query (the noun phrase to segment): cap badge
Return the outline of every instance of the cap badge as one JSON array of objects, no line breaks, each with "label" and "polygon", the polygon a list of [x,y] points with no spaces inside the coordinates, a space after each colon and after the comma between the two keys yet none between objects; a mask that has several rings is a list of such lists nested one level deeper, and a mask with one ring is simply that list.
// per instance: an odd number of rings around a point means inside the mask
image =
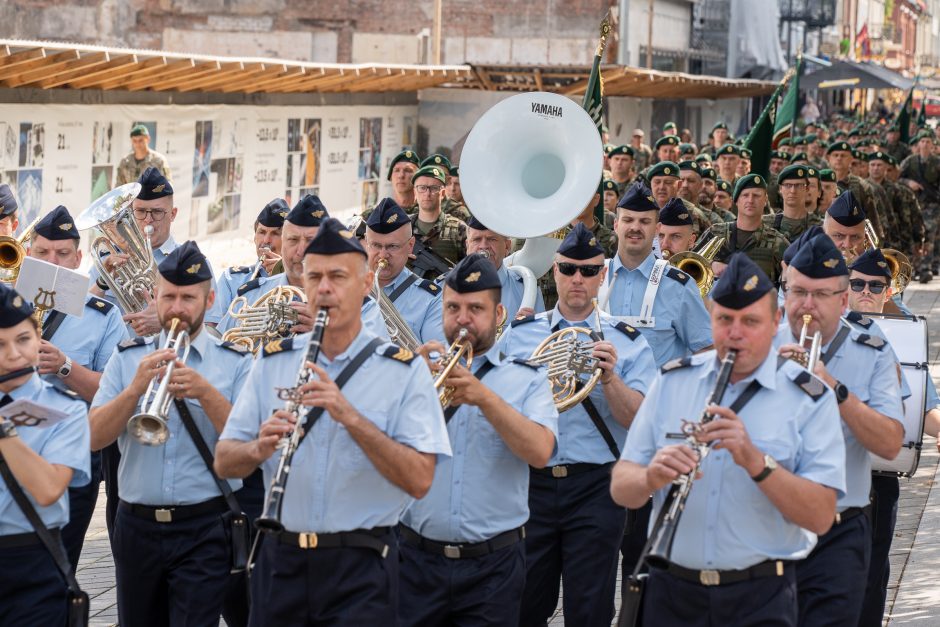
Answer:
[{"label": "cap badge", "polygon": [[664,173],[668,175],[669,174],[671,173],[671,168],[667,166],[667,167],[664,168]]},{"label": "cap badge", "polygon": [[165,184],[160,184],[152,189],[153,194],[154,193],[159,193],[163,192],[165,188]]},{"label": "cap badge", "polygon": [[[440,157],[435,157],[434,160],[435,163],[440,164],[442,163],[442,161]],[[437,173],[436,170],[435,173]]]},{"label": "cap badge", "polygon": [[593,237],[588,241],[589,246],[596,246],[597,244],[596,238],[594,237]]},{"label": "cap badge", "polygon": [[798,169],[797,173],[801,178],[804,174],[804,172],[802,169]]},{"label": "cap badge", "polygon": [[[433,168],[432,171],[435,176],[441,176],[441,173],[439,169],[435,168]],[[439,158],[435,161],[439,162]]]},{"label": "cap badge", "polygon": [[63,223],[58,226],[59,229],[63,231],[67,231],[71,229],[73,226],[73,224],[69,222],[67,223]]},{"label": "cap badge", "polygon": [[678,218],[682,220],[685,220],[689,218],[689,214],[687,213],[683,213],[678,215]]},{"label": "cap badge", "polygon": [[745,283],[743,287],[743,291],[751,291],[756,288],[759,281],[759,277],[755,274],[750,277]]},{"label": "cap badge", "polygon": [[343,229],[345,230],[340,230],[339,229],[338,234],[347,239],[350,239],[354,237],[354,233],[348,230]]},{"label": "cap badge", "polygon": [[394,224],[397,220],[397,215],[392,214],[388,217],[385,222],[388,224]]},{"label": "cap badge", "polygon": [[18,295],[13,298],[12,303],[14,307],[18,308],[23,306],[23,299]]},{"label": "cap badge", "polygon": [[834,268],[838,265],[839,261],[838,259],[833,258],[822,262],[823,266],[830,269]]},{"label": "cap badge", "polygon": [[322,210],[318,210],[311,212],[311,215],[316,218],[320,218],[324,216],[324,211]]},{"label": "cap badge", "polygon": [[410,158],[411,158],[413,153],[410,151],[405,151],[405,157]]},{"label": "cap badge", "polygon": [[473,283],[480,279],[481,273],[477,271],[467,275],[464,280],[465,283]]},{"label": "cap badge", "polygon": [[886,268],[887,267],[887,263],[884,261],[879,261],[878,260],[877,265],[882,268]]},{"label": "cap badge", "polygon": [[284,211],[282,211],[277,214],[282,218],[286,218],[286,217],[288,214],[288,212]]},{"label": "cap badge", "polygon": [[185,270],[189,274],[196,274],[199,270],[201,267],[201,263],[195,263]]}]

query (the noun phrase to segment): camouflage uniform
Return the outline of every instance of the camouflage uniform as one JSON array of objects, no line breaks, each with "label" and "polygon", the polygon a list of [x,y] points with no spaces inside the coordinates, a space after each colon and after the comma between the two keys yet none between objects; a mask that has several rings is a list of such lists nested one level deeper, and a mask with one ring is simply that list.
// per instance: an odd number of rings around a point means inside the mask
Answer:
[{"label": "camouflage uniform", "polygon": [[880,238],[884,238],[884,231],[879,216],[877,202],[872,197],[871,188],[863,183],[862,179],[850,173],[844,179],[836,181],[840,190],[850,190],[866,212],[866,216],[871,222],[876,232]]},{"label": "camouflage uniform", "polygon": [[829,169],[829,165],[824,157],[820,157],[815,159],[809,159],[809,164],[818,170],[825,169]]},{"label": "camouflage uniform", "polygon": [[763,224],[753,233],[745,236],[738,232],[736,222],[727,222],[714,225],[698,240],[704,243],[714,236],[724,237],[725,241],[713,260],[723,263],[727,263],[732,253],[742,251],[761,268],[775,284],[779,282],[781,269],[780,264],[783,258],[783,254],[789,243],[783,234]]},{"label": "camouflage uniform", "polygon": [[883,152],[889,154],[893,157],[900,163],[904,161],[911,153],[911,147],[906,143],[900,141],[894,144],[887,144],[882,147]]},{"label": "camouflage uniform", "polygon": [[763,216],[762,221],[763,225],[779,232],[790,242],[794,241],[797,237],[813,225],[822,225],[823,221],[822,217],[816,213],[808,214],[803,220],[797,220],[786,217],[781,211],[775,214]]},{"label": "camouflage uniform", "polygon": [[135,157],[133,152],[124,157],[120,162],[117,168],[116,179],[115,185],[118,186],[129,183],[138,181],[142,173],[149,167],[155,167],[159,171],[172,183],[168,162],[165,156],[153,150],[149,150],[147,156],[142,160],[138,161]]},{"label": "camouflage uniform", "polygon": [[652,149],[647,144],[641,144],[640,149],[634,148],[635,169],[638,173],[646,168],[653,163],[652,154]]},{"label": "camouflage uniform", "polygon": [[[915,228],[915,222],[913,216],[915,211],[919,214],[919,208],[915,197],[903,195],[899,185],[886,178],[880,184],[886,193],[888,205],[895,217],[898,227],[897,238],[893,245],[906,254],[911,255],[915,245],[915,241],[919,243],[920,239],[918,232],[920,228],[920,222]],[[913,206],[905,206],[904,201],[911,201]]]},{"label": "camouflage uniform", "polygon": [[[617,237],[613,230],[595,220],[595,224],[591,229],[599,244],[603,248],[605,258],[611,258],[617,254]],[[551,310],[555,306],[558,296],[553,271],[549,270],[546,274],[538,278],[537,284],[543,296],[546,310]],[[518,240],[517,245],[521,247],[525,240]]]},{"label": "camouflage uniform", "polygon": [[[441,209],[444,214],[455,217],[464,222],[470,221],[471,214],[467,207],[462,203],[456,202],[449,198],[445,198],[441,204]],[[417,205],[416,203],[414,212],[417,213]]]},{"label": "camouflage uniform", "polygon": [[891,182],[886,179],[884,183],[890,183],[890,188],[886,188],[893,203],[899,209],[899,213],[905,212],[910,222],[911,227],[910,236],[911,247],[907,252],[912,260],[916,249],[920,247],[921,243],[926,237],[928,232],[920,204],[916,195],[906,184],[899,182]]},{"label": "camouflage uniform", "polygon": [[[408,216],[412,216],[418,214],[419,208],[417,202],[409,206],[402,208]],[[373,207],[369,207],[364,210],[360,214],[363,220],[363,221],[367,221],[369,216],[373,210]]]},{"label": "camouflage uniform", "polygon": [[915,192],[921,208],[927,231],[925,240],[928,260],[934,267],[940,259],[940,158],[932,154],[925,163],[917,154],[912,154],[903,161],[900,167],[900,179],[914,180],[924,187],[920,192]]},{"label": "camouflage uniform", "polygon": [[[467,228],[465,222],[441,212],[436,222],[428,229],[423,229],[419,223],[417,214],[412,217],[412,226],[416,237],[435,253],[453,266],[466,255]],[[423,277],[433,279],[437,276],[432,277],[427,276]],[[413,266],[409,262],[409,267]]]},{"label": "camouflage uniform", "polygon": [[622,197],[627,188],[631,186],[636,179],[635,175],[628,180],[623,182],[619,182],[613,181],[617,191],[618,197]]},{"label": "camouflage uniform", "polygon": [[776,175],[770,175],[767,179],[767,187],[768,205],[774,210],[782,210],[782,198],[779,191],[779,186]]},{"label": "camouflage uniform", "polygon": [[883,239],[879,246],[883,248],[896,248],[900,247],[901,233],[901,224],[895,211],[893,211],[892,205],[884,187],[868,178],[862,180],[869,185],[877,202],[879,209],[879,214],[884,232]]},{"label": "camouflage uniform", "polygon": [[693,232],[697,235],[699,235],[707,230],[711,226],[712,222],[707,212],[691,202],[684,199],[681,199],[683,203],[693,217]]}]

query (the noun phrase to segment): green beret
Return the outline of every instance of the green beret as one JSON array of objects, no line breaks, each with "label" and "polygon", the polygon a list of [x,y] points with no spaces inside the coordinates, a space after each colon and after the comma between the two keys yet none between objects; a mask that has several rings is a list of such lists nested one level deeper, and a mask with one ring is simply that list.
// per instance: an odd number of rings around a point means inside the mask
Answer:
[{"label": "green beret", "polygon": [[862,139],[855,144],[856,148],[859,148],[871,146],[872,142],[868,139]]},{"label": "green beret", "polygon": [[679,176],[679,168],[677,164],[671,161],[662,161],[648,168],[646,175],[647,180],[652,181],[653,178],[659,176],[670,176],[678,178]]},{"label": "green beret", "polygon": [[791,139],[788,137],[782,139],[778,142],[778,146],[787,146],[791,145]]},{"label": "green beret", "polygon": [[603,192],[609,191],[618,192],[617,187],[615,182],[609,179],[603,179],[601,185]]},{"label": "green beret", "polygon": [[695,146],[690,143],[680,143],[679,148],[680,154],[691,153],[695,153]]},{"label": "green beret", "polygon": [[422,168],[429,165],[443,166],[448,171],[452,165],[449,159],[445,156],[441,154],[435,153],[424,159],[420,164]]},{"label": "green beret", "polygon": [[407,149],[400,152],[394,157],[389,165],[387,176],[387,180],[390,181],[393,169],[396,164],[403,161],[411,163],[418,167],[419,163],[419,159],[417,153],[409,149]]},{"label": "green beret", "polygon": [[843,151],[851,153],[852,151],[852,146],[848,142],[844,141],[838,141],[831,143],[827,150],[827,155],[837,151]]},{"label": "green beret", "polygon": [[688,171],[692,171],[698,174],[701,174],[701,170],[700,166],[696,161],[690,160],[683,160],[678,163],[678,167],[680,171],[684,170]]},{"label": "green beret", "polygon": [[804,161],[808,160],[807,152],[800,152],[796,153],[790,157],[791,164],[799,161]]},{"label": "green beret", "polygon": [[131,137],[140,136],[149,136],[149,131],[147,127],[143,124],[137,124],[132,127],[130,134]]},{"label": "green beret", "polygon": [[751,173],[738,179],[734,187],[733,200],[736,201],[740,195],[745,189],[756,188],[766,190],[767,185],[764,177],[759,174]]},{"label": "green beret", "polygon": [[837,182],[835,172],[831,169],[826,168],[819,171],[819,177],[821,182],[831,182],[833,183]]},{"label": "green beret", "polygon": [[617,155],[624,155],[628,156],[632,158],[635,156],[635,151],[631,146],[625,145],[619,145],[611,148],[611,149],[608,153],[608,158]]},{"label": "green beret", "polygon": [[703,153],[695,156],[695,161],[702,163],[711,163],[712,161],[711,155],[707,153]]},{"label": "green beret", "polygon": [[867,159],[867,155],[863,152],[856,149],[853,149],[851,152],[853,159],[864,161]]},{"label": "green beret", "polygon": [[674,146],[678,146],[680,142],[678,137],[674,135],[667,135],[662,137],[656,141],[654,147],[658,149],[663,146],[667,145]]},{"label": "green beret", "polygon": [[848,132],[847,137],[851,138],[854,137],[858,137],[860,134],[860,130],[856,129],[852,129],[852,130]]},{"label": "green beret", "polygon": [[783,168],[777,177],[777,182],[781,183],[788,179],[805,180],[808,178],[808,169],[806,165],[798,164],[794,164]]},{"label": "green beret", "polygon": [[786,153],[778,150],[775,150],[770,153],[770,159],[778,159],[788,161],[790,160],[790,156]]},{"label": "green beret", "polygon": [[418,177],[431,177],[439,180],[442,184],[445,183],[446,179],[445,169],[441,166],[435,165],[425,165],[418,169],[412,177],[412,183],[414,183]]},{"label": "green beret", "polygon": [[911,144],[917,143],[920,139],[929,139],[933,140],[934,138],[933,134],[929,131],[925,129],[920,129],[916,134],[911,140]]},{"label": "green beret", "polygon": [[741,156],[741,149],[734,144],[730,143],[726,143],[716,152],[716,158],[725,155],[730,155]]},{"label": "green beret", "polygon": [[719,121],[714,124],[712,128],[712,132],[719,129],[728,130],[728,127],[726,123],[722,121]]},{"label": "green beret", "polygon": [[819,180],[819,170],[812,165],[807,166],[808,178],[813,179]]},{"label": "green beret", "polygon": [[793,136],[791,140],[791,145],[796,146],[796,145],[800,145],[805,143],[804,137],[796,135],[798,136]]},{"label": "green beret", "polygon": [[459,166],[457,165],[452,165],[449,169],[448,171],[450,176],[452,177],[459,178]]},{"label": "green beret", "polygon": [[818,138],[816,134],[812,133],[806,135],[803,139],[806,144],[810,144],[816,142]]},{"label": "green beret", "polygon": [[676,123],[672,121],[668,121],[662,128],[662,130],[665,134],[665,131],[671,128],[677,130],[678,130],[678,127]]},{"label": "green beret", "polygon": [[734,192],[729,182],[719,178],[716,181],[716,191],[721,191],[729,194],[730,195]]},{"label": "green beret", "polygon": [[700,173],[702,177],[706,179],[717,180],[717,175],[716,170],[712,167],[702,167]]},{"label": "green beret", "polygon": [[867,162],[876,161],[882,161],[887,163],[889,162],[888,157],[891,156],[880,150],[871,153],[867,155]]},{"label": "green beret", "polygon": [[751,159],[753,154],[751,150],[746,148],[742,148],[741,151],[741,157],[747,159]]},{"label": "green beret", "polygon": [[609,143],[605,143],[604,145],[603,143],[603,148],[605,155],[609,155],[609,154],[614,147],[614,145]]}]

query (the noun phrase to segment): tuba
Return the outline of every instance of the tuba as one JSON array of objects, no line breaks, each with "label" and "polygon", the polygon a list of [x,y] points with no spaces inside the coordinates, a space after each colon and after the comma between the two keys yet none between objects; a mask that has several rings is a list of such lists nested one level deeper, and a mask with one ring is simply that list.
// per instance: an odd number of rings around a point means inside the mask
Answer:
[{"label": "tuba", "polygon": [[535,280],[550,269],[561,239],[550,236],[579,216],[593,197],[601,180],[603,165],[603,147],[593,119],[579,104],[564,96],[543,91],[512,96],[491,107],[476,123],[467,137],[460,158],[460,175],[465,202],[470,211],[491,230],[507,237],[527,238],[522,249],[505,258],[504,264],[508,271],[522,275],[525,289],[521,307],[534,307],[537,294]]},{"label": "tuba", "polygon": [[471,367],[474,351],[467,337],[469,332],[463,327],[443,356],[436,362],[436,367],[440,370],[434,381],[434,387],[438,390],[440,403],[443,409],[448,408],[454,392],[453,388],[444,386],[444,381],[461,358],[465,357],[468,370]]},{"label": "tuba", "polygon": [[221,339],[243,347],[255,353],[267,342],[277,338],[287,336],[298,319],[297,312],[290,306],[293,301],[307,303],[305,294],[301,289],[288,285],[282,285],[274,288],[262,295],[250,307],[245,296],[237,296],[230,304],[228,314],[231,318],[239,322],[238,326],[233,327],[224,332]]},{"label": "tuba", "polygon": [[[153,253],[149,237],[153,229],[150,225],[146,226],[143,233],[134,218],[131,207],[141,188],[140,183],[130,183],[114,189],[99,198],[81,213],[76,220],[76,227],[80,230],[96,229],[100,234],[91,244],[91,252],[94,263],[102,278],[106,282],[124,313],[137,313],[147,308],[153,294],[156,283],[156,271]],[[109,254],[126,254],[130,259],[108,271],[101,259]]]},{"label": "tuba", "polygon": [[40,220],[42,216],[37,216],[18,237],[0,236],[0,282],[15,283],[18,277],[19,271],[27,252],[24,243],[31,235],[36,225]]},{"label": "tuba", "polygon": [[177,353],[173,361],[166,362],[165,371],[161,379],[152,379],[143,398],[141,411],[130,419],[127,425],[127,433],[139,443],[146,446],[159,446],[164,444],[169,437],[168,418],[169,406],[174,399],[167,389],[177,360],[185,362],[190,350],[190,337],[186,330],[177,331],[179,319],[173,318],[166,340],[161,349],[171,349]]},{"label": "tuba", "polygon": [[416,352],[421,343],[395,306],[385,294],[379,284],[379,271],[388,266],[388,261],[384,259],[378,259],[371,295],[378,305],[391,341],[396,344],[411,351]]},{"label": "tuba", "polygon": [[706,297],[710,291],[715,278],[711,263],[717,253],[725,243],[725,239],[719,236],[714,236],[703,246],[697,251],[685,251],[672,254],[667,258],[670,264],[689,275],[695,282],[699,289],[702,299]]}]

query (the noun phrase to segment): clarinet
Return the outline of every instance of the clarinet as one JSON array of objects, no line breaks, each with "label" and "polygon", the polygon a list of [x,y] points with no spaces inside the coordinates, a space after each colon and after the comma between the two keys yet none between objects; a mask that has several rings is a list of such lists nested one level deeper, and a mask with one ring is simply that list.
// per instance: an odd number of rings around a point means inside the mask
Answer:
[{"label": "clarinet", "polygon": [[293,457],[301,441],[303,430],[302,420],[306,414],[298,389],[314,377],[314,371],[306,366],[307,362],[316,363],[320,350],[323,335],[329,321],[328,310],[319,308],[312,328],[306,354],[298,374],[296,385],[292,388],[278,388],[278,397],[285,402],[285,410],[295,416],[297,420],[294,428],[278,445],[281,451],[278,465],[267,496],[262,514],[255,522],[257,528],[265,532],[279,532],[285,530],[281,520],[283,499]]}]

